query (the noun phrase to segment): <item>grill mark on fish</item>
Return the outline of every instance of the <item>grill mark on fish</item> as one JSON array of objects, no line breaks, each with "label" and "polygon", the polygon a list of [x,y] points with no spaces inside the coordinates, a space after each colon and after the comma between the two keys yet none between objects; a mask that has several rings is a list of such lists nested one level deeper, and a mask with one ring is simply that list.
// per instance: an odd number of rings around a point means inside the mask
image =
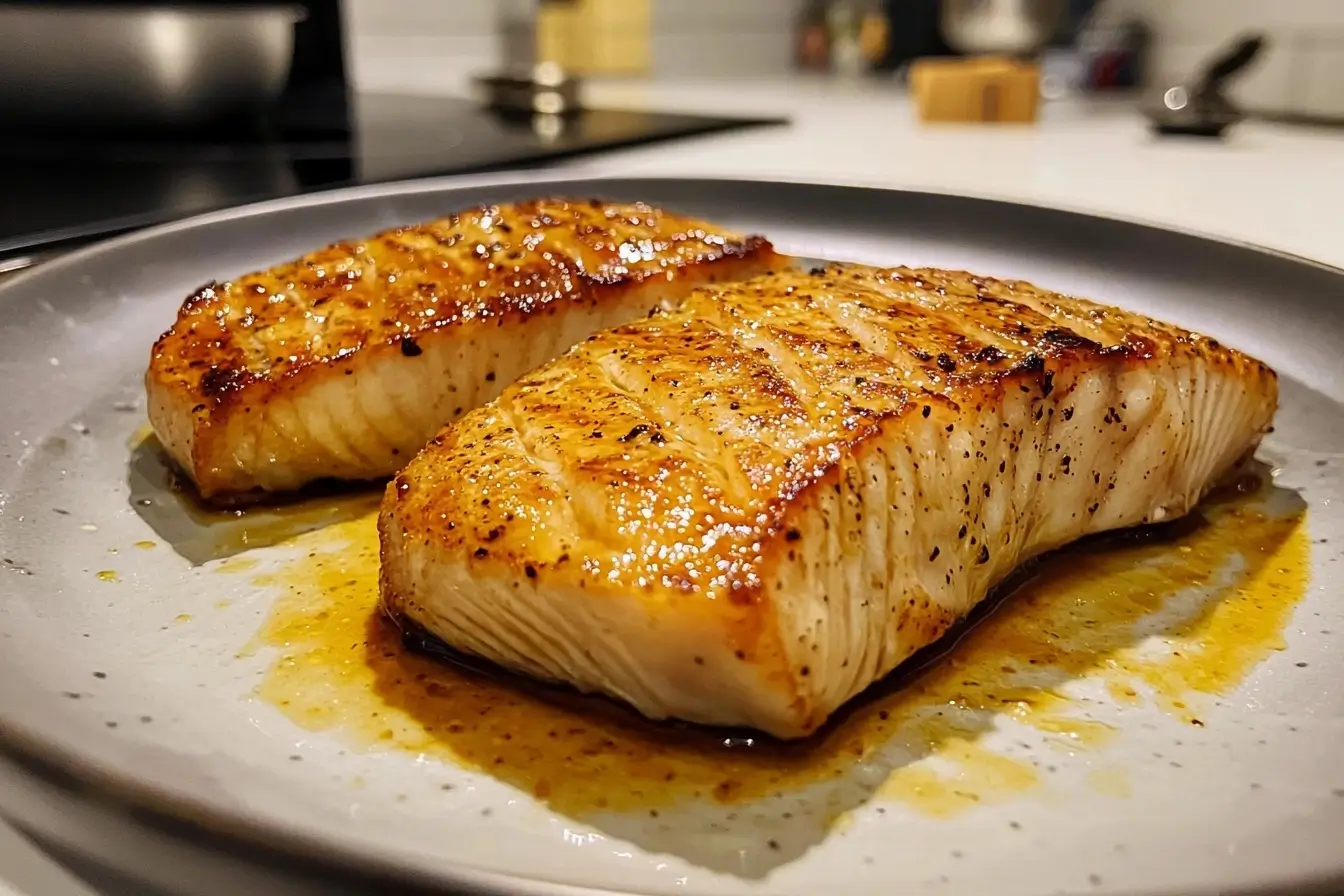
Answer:
[{"label": "grill mark on fish", "polygon": [[[516,475],[492,480],[489,509],[470,499],[481,488],[461,471],[512,457],[497,442],[480,443],[475,455],[427,449],[404,474],[413,488],[388,495],[379,521],[387,550],[382,597],[456,646],[532,674],[623,697],[646,715],[761,728],[784,738],[806,735],[854,693],[947,630],[1019,564],[1084,534],[1184,514],[1268,429],[1276,398],[1274,373],[1253,359],[1135,315],[960,272],[832,266],[816,274],[783,273],[695,294],[674,314],[600,334],[505,392],[516,415],[542,414],[560,433],[551,444],[563,468],[556,483],[604,510],[585,531],[536,525],[506,527],[484,560],[473,559],[475,544],[438,531],[439,513],[470,516],[487,532],[501,516],[551,499]],[[517,657],[496,651],[487,633],[438,626],[403,593],[443,614],[510,613],[510,624],[551,625],[561,609],[566,640],[586,648]],[[502,584],[538,555],[560,551],[564,541],[575,561],[539,571],[534,590],[513,593]],[[489,412],[477,410],[448,430],[453,440],[486,430]],[[643,410],[617,413],[606,399],[609,379],[628,391]],[[668,435],[666,448],[619,437],[652,421]],[[1026,297],[1056,314],[1011,316],[1002,302]],[[398,548],[401,531],[430,533],[434,549]],[[557,401],[537,384],[556,376],[568,384]],[[954,372],[939,369],[939,354],[956,363]]]},{"label": "grill mark on fish", "polygon": [[[257,499],[263,492],[293,490],[316,478],[374,479],[389,476],[445,423],[498,393],[505,384],[595,330],[643,317],[650,307],[676,307],[696,284],[752,276],[781,262],[762,237],[736,235],[702,222],[643,205],[542,199],[510,205],[480,207],[421,224],[394,228],[362,240],[337,242],[292,261],[230,281],[204,283],[185,300],[175,324],[155,343],[146,377],[151,423],[165,448],[206,498],[224,503]],[[370,377],[388,377],[402,382],[363,387]],[[407,391],[417,395],[415,403],[395,399]]]}]

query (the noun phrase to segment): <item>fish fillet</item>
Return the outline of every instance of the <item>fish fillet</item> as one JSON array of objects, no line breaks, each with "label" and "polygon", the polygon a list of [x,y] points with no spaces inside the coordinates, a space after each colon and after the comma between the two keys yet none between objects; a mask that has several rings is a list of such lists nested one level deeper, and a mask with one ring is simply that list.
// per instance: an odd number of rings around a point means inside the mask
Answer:
[{"label": "fish fillet", "polygon": [[156,342],[146,377],[150,422],[163,445],[207,499],[225,500],[297,488],[317,479],[368,479],[389,477],[446,423],[493,397],[510,381],[600,329],[644,317],[655,307],[675,305],[698,284],[759,274],[778,261],[769,243],[645,205],[548,199],[512,205],[480,207],[425,224],[394,229],[361,241],[336,243],[300,259],[226,283],[208,283],[185,301],[172,328]]},{"label": "fish fillet", "polygon": [[834,267],[782,273],[696,292],[679,310],[593,336],[440,433],[388,486],[380,517],[383,604],[457,649],[539,678],[619,698],[649,717],[751,727],[790,739],[815,731],[836,708],[945,632],[1023,561],[1088,534],[1181,516],[1253,449],[1269,426],[1277,403],[1277,375],[1263,364],[1216,341],[1123,311],[1018,283],[952,271]]}]

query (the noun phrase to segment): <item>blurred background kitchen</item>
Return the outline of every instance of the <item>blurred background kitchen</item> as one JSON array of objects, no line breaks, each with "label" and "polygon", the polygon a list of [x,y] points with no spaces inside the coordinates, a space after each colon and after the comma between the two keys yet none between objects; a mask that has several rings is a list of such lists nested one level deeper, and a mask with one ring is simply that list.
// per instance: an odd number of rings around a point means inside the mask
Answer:
[{"label": "blurred background kitchen", "polygon": [[[240,0],[185,3],[0,0],[0,278],[91,241],[212,209],[352,184],[545,166],[562,175],[699,175],[803,179],[985,195],[1149,221],[1254,243],[1344,267],[1344,0],[494,0],[302,0],[297,4]],[[0,894],[90,894],[0,824]],[[100,894],[134,892],[99,882]],[[787,227],[770,231],[787,248]]]},{"label": "blurred background kitchen", "polygon": [[349,184],[543,166],[578,172],[773,176],[976,193],[1147,219],[1261,243],[1344,265],[1338,210],[1344,202],[1344,3],[1339,0],[306,0],[293,4],[244,0],[185,3],[0,0],[0,272],[16,270],[91,240],[215,208]]}]

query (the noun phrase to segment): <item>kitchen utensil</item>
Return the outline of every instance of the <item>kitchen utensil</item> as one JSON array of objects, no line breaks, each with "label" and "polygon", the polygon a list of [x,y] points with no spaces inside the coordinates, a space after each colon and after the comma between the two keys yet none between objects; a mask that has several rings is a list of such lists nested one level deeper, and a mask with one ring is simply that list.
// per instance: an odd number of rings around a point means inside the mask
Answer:
[{"label": "kitchen utensil", "polygon": [[[1344,654],[1337,649],[1344,607],[1331,576],[1344,544],[1344,388],[1335,372],[1344,342],[1344,272],[1241,245],[1106,218],[957,196],[789,183],[669,179],[549,180],[533,175],[383,185],[274,201],[147,230],[53,260],[0,286],[0,357],[6,384],[0,402],[0,811],[48,839],[185,894],[257,892],[262,878],[308,893],[426,891],[563,896],[602,892],[771,896],[804,893],[888,894],[932,887],[943,893],[1036,894],[1098,890],[1144,894],[1277,893],[1344,883],[1338,833],[1344,826]],[[308,545],[274,544],[287,526],[302,529],[350,511],[344,503],[284,516],[201,517],[166,487],[160,455],[136,439],[144,420],[141,379],[151,343],[199,284],[277,262],[330,241],[441,215],[455,208],[543,195],[600,196],[657,203],[771,237],[783,252],[875,262],[953,266],[1037,283],[1170,318],[1255,353],[1281,372],[1282,408],[1260,456],[1277,470],[1277,500],[1306,507],[1312,587],[1280,630],[1286,642],[1227,694],[1183,694],[1200,725],[1139,696],[1086,687],[1051,734],[1016,723],[1032,694],[1010,694],[956,750],[911,767],[902,734],[888,750],[848,761],[816,787],[734,805],[730,793],[652,809],[572,816],[547,807],[546,792],[513,788],[487,758],[473,770],[437,757],[430,735],[409,753],[341,731],[301,730],[253,691],[282,653],[253,639],[285,585],[274,580]],[[350,553],[339,536],[311,535],[336,582]],[[883,787],[893,768],[906,768],[927,797]],[[717,761],[728,774],[753,748],[736,739]],[[618,762],[607,777],[624,800],[634,785]],[[388,704],[369,722],[397,727],[408,717]],[[1050,678],[1047,691],[1067,695],[1087,682]],[[344,662],[362,663],[366,635],[352,638]],[[374,700],[389,679],[348,698]],[[633,758],[658,758],[653,745]]]},{"label": "kitchen utensil", "polygon": [[1148,111],[1153,127],[1159,133],[1221,138],[1228,128],[1244,117],[1244,113],[1226,94],[1226,88],[1234,77],[1246,71],[1261,54],[1267,41],[1263,35],[1251,34],[1240,38],[1203,67],[1189,84],[1171,87],[1163,92],[1161,105],[1155,105]]},{"label": "kitchen utensil", "polygon": [[941,0],[940,25],[943,35],[952,48],[965,55],[987,54],[1028,55],[1036,53],[1048,43],[1063,23],[1068,7],[1067,0]]},{"label": "kitchen utensil", "polygon": [[0,3],[0,35],[4,35],[4,52],[0,54],[0,126],[19,131],[40,127],[190,128],[244,117],[270,105],[284,88],[292,60],[295,23],[303,17],[303,8],[291,4],[255,5],[153,3],[136,5],[55,3]]}]

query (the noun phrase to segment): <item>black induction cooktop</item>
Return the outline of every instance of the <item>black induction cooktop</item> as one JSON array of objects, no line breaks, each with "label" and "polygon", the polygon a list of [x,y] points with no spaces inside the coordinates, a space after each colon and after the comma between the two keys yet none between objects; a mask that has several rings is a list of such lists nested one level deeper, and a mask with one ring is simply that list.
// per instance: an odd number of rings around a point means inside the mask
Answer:
[{"label": "black induction cooktop", "polygon": [[565,116],[523,116],[491,110],[464,98],[362,94],[326,104],[310,96],[266,120],[248,121],[199,133],[135,134],[61,132],[6,134],[0,140],[0,258],[31,255],[218,208],[345,185],[542,165],[582,153],[745,127],[786,124],[786,119],[723,117],[595,108]]}]

